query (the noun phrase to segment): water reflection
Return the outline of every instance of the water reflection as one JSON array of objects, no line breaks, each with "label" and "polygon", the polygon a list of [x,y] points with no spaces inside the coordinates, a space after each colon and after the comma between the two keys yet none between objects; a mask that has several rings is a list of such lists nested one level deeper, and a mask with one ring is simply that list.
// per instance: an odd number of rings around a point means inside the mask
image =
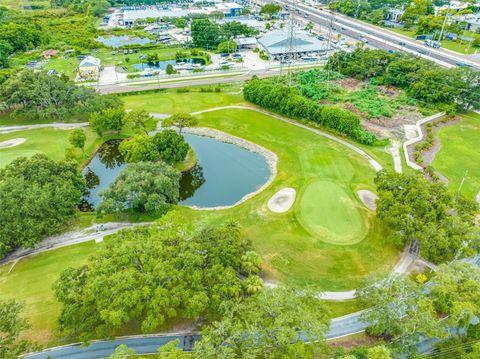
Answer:
[{"label": "water reflection", "polygon": [[183,172],[180,182],[180,201],[183,201],[193,196],[197,189],[201,187],[205,182],[204,174],[203,172],[203,168],[197,163],[193,168],[187,171]]}]

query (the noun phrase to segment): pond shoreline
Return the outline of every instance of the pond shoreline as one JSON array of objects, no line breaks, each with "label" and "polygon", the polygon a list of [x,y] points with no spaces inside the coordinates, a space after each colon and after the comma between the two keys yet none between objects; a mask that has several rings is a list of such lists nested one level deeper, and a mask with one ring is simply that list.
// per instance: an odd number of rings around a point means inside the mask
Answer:
[{"label": "pond shoreline", "polygon": [[195,135],[209,137],[225,143],[233,144],[243,148],[251,152],[261,155],[267,162],[270,171],[270,175],[267,181],[259,188],[255,191],[247,194],[238,201],[231,205],[226,206],[206,207],[193,206],[183,205],[183,206],[197,210],[220,210],[232,208],[241,204],[258,194],[268,187],[273,181],[277,174],[278,156],[273,152],[255,143],[246,140],[216,129],[205,127],[190,127],[183,129],[183,132]]}]

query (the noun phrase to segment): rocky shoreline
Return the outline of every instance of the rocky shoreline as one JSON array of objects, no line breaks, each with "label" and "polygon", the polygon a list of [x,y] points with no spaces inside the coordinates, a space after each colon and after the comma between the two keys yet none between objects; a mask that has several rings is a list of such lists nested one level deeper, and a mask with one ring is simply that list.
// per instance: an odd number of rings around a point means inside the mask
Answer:
[{"label": "rocky shoreline", "polygon": [[254,192],[247,194],[234,204],[227,206],[208,207],[188,206],[189,207],[196,210],[220,210],[234,207],[246,201],[261,192],[269,186],[277,175],[277,170],[278,156],[273,152],[257,144],[246,140],[212,128],[200,127],[192,127],[190,128],[184,128],[183,132],[201,136],[211,137],[219,141],[236,145],[258,154],[265,158],[269,167],[270,175],[266,183]]}]

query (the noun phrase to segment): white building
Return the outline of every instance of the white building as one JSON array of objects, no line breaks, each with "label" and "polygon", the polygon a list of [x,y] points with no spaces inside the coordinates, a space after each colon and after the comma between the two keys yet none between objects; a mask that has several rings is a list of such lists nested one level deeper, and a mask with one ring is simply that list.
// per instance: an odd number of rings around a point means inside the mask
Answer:
[{"label": "white building", "polygon": [[268,54],[269,58],[281,60],[287,56],[293,56],[297,58],[300,58],[304,56],[317,56],[322,53],[333,49],[328,46],[326,41],[319,40],[314,36],[304,31],[296,31],[294,39],[289,39],[287,32],[282,30],[273,32],[262,37],[257,40],[260,48]]}]

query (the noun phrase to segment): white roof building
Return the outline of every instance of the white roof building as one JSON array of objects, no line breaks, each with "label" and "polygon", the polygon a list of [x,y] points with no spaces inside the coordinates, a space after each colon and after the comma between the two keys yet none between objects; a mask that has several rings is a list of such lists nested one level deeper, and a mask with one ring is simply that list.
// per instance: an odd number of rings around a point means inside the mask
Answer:
[{"label": "white roof building", "polygon": [[269,57],[278,58],[282,57],[282,55],[293,54],[297,54],[301,56],[319,52],[331,50],[325,41],[318,40],[316,37],[304,31],[297,31],[294,38],[290,40],[286,31],[276,31],[262,37],[257,40],[259,45],[268,53]]},{"label": "white roof building", "polygon": [[100,67],[101,61],[101,60],[95,57],[91,56],[87,56],[80,62],[79,66],[80,68],[83,67]]}]

